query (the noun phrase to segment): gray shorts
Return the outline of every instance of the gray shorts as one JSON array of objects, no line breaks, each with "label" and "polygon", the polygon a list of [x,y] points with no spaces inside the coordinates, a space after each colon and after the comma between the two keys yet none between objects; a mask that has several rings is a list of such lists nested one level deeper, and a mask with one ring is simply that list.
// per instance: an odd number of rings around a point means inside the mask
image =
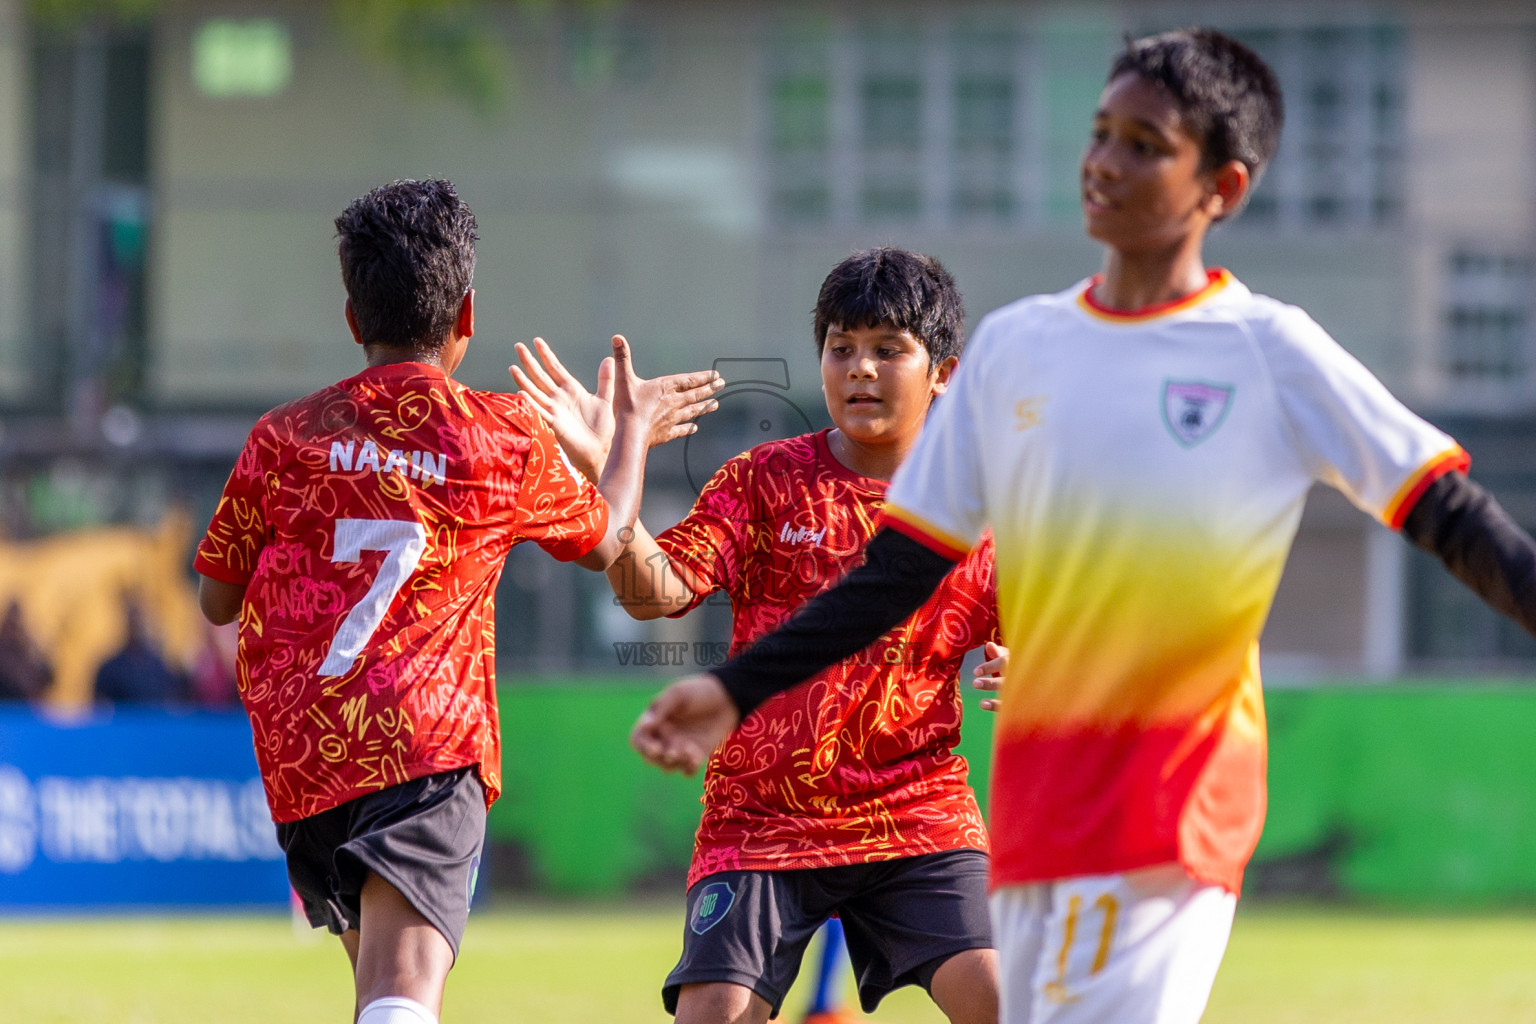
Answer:
[{"label": "gray shorts", "polygon": [[485,793],[474,766],[412,780],[348,802],[311,817],[277,825],[277,839],[286,853],[289,878],[312,925],[339,934],[359,927],[361,889],[370,871],[391,884],[446,938],[457,956],[480,866],[486,821]]},{"label": "gray shorts", "polygon": [[929,989],[934,973],[949,958],[968,949],[992,948],[988,900],[988,856],[980,851],[964,849],[867,864],[798,870],[721,872],[699,880],[688,892],[682,957],[663,986],[663,1006],[674,1015],[682,985],[724,982],[748,987],[770,1004],[775,1017],[796,976],[807,945],[825,920],[835,915],[841,919],[863,1009],[870,1013],[888,992],[911,983]]}]

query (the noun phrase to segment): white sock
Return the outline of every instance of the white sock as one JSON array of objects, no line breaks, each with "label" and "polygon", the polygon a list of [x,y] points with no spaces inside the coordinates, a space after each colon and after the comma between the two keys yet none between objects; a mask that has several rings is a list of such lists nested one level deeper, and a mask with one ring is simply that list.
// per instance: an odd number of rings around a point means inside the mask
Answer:
[{"label": "white sock", "polygon": [[363,1008],[357,1020],[357,1024],[439,1024],[439,1019],[423,1005],[409,998],[398,996],[389,996],[372,1001]]}]

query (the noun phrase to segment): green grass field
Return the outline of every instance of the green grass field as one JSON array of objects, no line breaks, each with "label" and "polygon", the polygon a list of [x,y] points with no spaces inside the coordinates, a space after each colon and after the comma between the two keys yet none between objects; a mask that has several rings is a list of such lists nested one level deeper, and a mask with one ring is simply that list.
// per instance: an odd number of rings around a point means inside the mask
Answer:
[{"label": "green grass field", "polygon": [[[285,918],[183,918],[12,919],[0,922],[0,1019],[37,1024],[269,1024],[273,1021],[342,1023],[350,1019],[350,991],[344,954],[335,940],[300,941]],[[1416,917],[1252,906],[1242,909],[1206,1021],[1210,1024],[1421,1024],[1452,1021],[1491,1023],[1536,1020],[1536,917]],[[676,955],[680,925],[674,907],[609,909],[510,909],[474,916],[443,1010],[446,1024],[661,1024],[669,1020],[659,1007],[658,985]],[[920,992],[908,989],[885,1001],[876,1019],[892,1024],[929,1024],[943,1019]],[[805,992],[792,994],[786,1019],[795,1020]]]}]

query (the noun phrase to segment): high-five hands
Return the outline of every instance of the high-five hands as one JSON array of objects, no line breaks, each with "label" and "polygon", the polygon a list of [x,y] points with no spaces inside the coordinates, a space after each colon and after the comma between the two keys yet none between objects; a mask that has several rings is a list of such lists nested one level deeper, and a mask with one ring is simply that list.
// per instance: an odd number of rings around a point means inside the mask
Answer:
[{"label": "high-five hands", "polygon": [[664,770],[693,775],[740,722],[739,710],[718,678],[707,673],[678,680],[658,694],[636,723],[630,737],[632,746],[649,763]]},{"label": "high-five hands", "polygon": [[[1009,650],[1001,645],[990,641],[985,644],[984,651],[986,660],[974,668],[973,688],[995,692],[1000,689],[1007,669]],[[996,712],[1002,703],[997,699],[988,698],[980,700],[980,707],[984,710]]]},{"label": "high-five hands", "polygon": [[726,384],[714,369],[643,379],[634,373],[629,345],[622,335],[612,338],[614,354],[600,361],[596,392],[591,392],[566,368],[542,337],[532,341],[538,357],[520,342],[515,347],[522,365],[508,367],[511,376],[549,424],[559,443],[580,473],[595,481],[605,465],[615,428],[615,410],[629,410],[649,420],[648,442],[652,447],[697,431],[694,419],[719,407],[713,396]]}]

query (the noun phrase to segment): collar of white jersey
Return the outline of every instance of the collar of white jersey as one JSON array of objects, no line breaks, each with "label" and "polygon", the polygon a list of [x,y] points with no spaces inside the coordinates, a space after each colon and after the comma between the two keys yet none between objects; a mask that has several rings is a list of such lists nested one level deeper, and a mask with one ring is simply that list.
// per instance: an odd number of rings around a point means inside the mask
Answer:
[{"label": "collar of white jersey", "polygon": [[1187,312],[1203,304],[1224,291],[1237,280],[1226,268],[1214,267],[1207,271],[1207,284],[1199,290],[1182,298],[1130,311],[1111,309],[1100,304],[1092,296],[1093,289],[1102,279],[1102,275],[1094,275],[1081,286],[1077,298],[1077,306],[1094,318],[1105,322],[1121,324],[1140,324]]}]

